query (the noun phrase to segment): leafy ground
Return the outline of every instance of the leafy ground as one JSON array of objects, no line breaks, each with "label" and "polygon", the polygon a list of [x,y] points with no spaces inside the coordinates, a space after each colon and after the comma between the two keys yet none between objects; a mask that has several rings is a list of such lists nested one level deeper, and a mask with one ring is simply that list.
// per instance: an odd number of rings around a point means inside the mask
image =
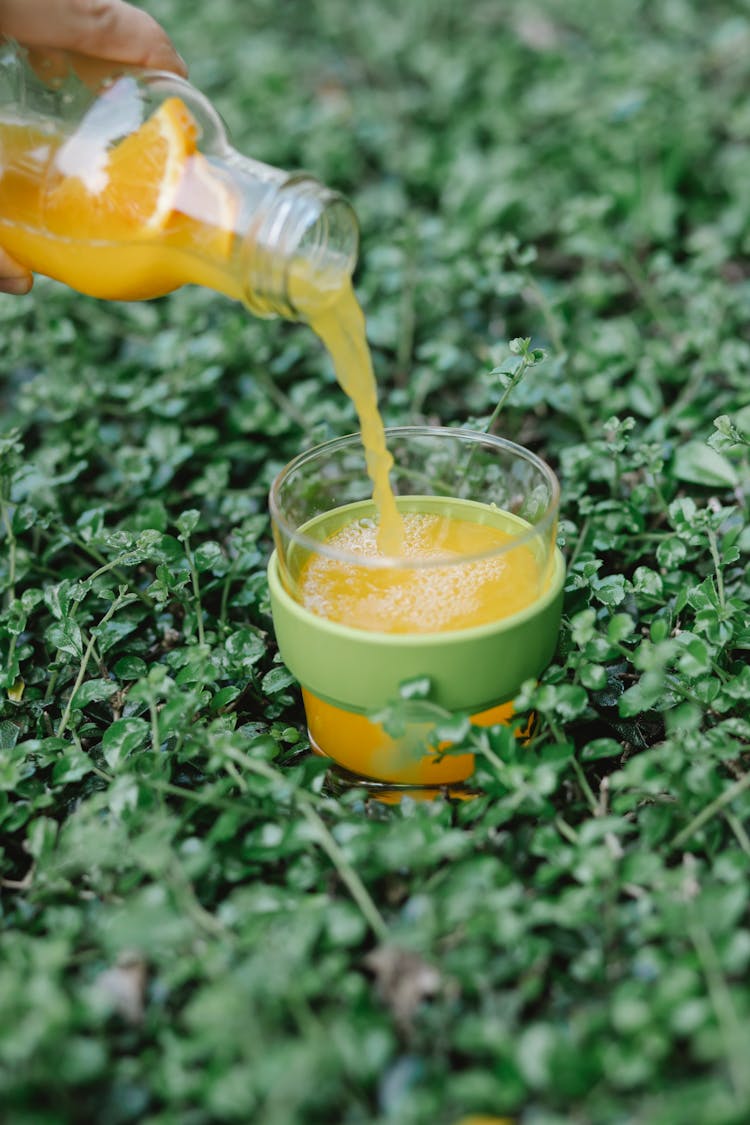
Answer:
[{"label": "leafy ground", "polygon": [[750,1119],[749,708],[750,199],[750,6],[745,2],[538,0],[537,4],[427,0],[153,2],[204,89],[216,99],[240,148],[285,167],[303,166],[351,195],[364,229],[359,282],[388,420],[484,425],[507,380],[509,339],[527,336],[548,355],[509,396],[498,427],[540,451],[559,469],[564,495],[561,534],[569,565],[564,627],[553,667],[517,701],[542,717],[533,746],[519,750],[505,730],[468,736],[479,755],[476,801],[388,806],[327,790],[324,765],[307,755],[298,691],[275,656],[263,567],[270,548],[265,499],[271,477],[293,453],[353,426],[352,414],[317,343],[304,327],[255,321],[220,296],[191,289],[143,306],[95,303],[42,280],[28,299],[0,298],[2,608],[0,1102],[11,1125],[257,1123],[451,1125],[467,1113],[495,1113],[532,1125],[743,1123]]}]

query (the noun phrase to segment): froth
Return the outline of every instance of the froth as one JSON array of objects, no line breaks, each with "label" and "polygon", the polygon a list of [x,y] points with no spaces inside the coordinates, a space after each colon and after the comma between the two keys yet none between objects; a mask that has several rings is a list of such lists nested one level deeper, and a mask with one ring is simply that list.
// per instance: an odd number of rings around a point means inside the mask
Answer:
[{"label": "froth", "polygon": [[304,567],[300,580],[302,605],[318,615],[356,627],[391,632],[438,632],[481,624],[506,616],[533,600],[539,573],[530,550],[524,546],[467,562],[456,561],[468,555],[506,548],[512,537],[498,529],[438,515],[413,513],[404,515],[401,557],[404,562],[435,563],[416,567],[373,567],[359,564],[357,560],[385,558],[378,546],[378,526],[373,520],[356,520],[337,531],[326,544],[350,557],[348,561],[313,556]]}]

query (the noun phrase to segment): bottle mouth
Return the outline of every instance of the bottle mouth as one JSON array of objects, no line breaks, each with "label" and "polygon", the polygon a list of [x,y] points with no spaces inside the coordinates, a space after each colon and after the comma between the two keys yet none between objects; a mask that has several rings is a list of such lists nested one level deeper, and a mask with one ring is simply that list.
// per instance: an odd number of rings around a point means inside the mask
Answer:
[{"label": "bottle mouth", "polygon": [[[266,315],[281,315],[288,319],[309,320],[332,303],[350,279],[356,264],[358,245],[358,227],[353,208],[343,196],[324,187],[312,177],[300,175],[288,177],[277,191],[274,203],[252,235],[251,261],[247,273],[247,299],[249,304]],[[263,308],[257,309],[259,300]]]}]

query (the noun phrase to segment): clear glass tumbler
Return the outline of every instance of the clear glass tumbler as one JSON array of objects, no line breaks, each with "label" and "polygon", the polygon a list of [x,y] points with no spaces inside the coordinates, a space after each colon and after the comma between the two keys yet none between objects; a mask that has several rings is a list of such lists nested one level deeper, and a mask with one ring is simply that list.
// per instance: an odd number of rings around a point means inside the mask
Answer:
[{"label": "clear glass tumbler", "polygon": [[509,721],[511,700],[524,680],[539,674],[554,654],[560,621],[564,564],[555,542],[560,489],[553,471],[534,453],[502,438],[462,429],[406,427],[385,431],[394,460],[391,482],[403,523],[402,551],[387,557],[377,547],[377,520],[359,434],[333,440],[298,456],[279,473],[270,490],[270,505],[276,548],[268,569],[276,635],[283,660],[301,683],[311,745],[353,774],[378,783],[434,788],[464,782],[474,769],[473,755],[445,753],[446,747],[431,746],[431,724],[413,723],[393,738],[371,717],[397,700],[402,683],[426,676],[432,702],[451,712],[469,712],[478,723]]}]

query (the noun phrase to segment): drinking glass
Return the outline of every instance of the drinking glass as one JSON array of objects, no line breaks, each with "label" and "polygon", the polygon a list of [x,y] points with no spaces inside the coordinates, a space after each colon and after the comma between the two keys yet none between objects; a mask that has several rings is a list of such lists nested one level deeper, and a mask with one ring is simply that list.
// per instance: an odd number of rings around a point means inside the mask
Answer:
[{"label": "drinking glass", "polygon": [[[356,526],[360,539],[369,526],[376,537],[377,523],[364,451],[358,433],[330,441],[299,455],[276,476],[269,499],[275,545],[268,571],[274,625],[281,656],[301,685],[311,746],[349,772],[370,783],[430,788],[459,785],[473,773],[474,757],[432,745],[433,722],[405,722],[397,735],[390,735],[374,716],[399,700],[402,684],[421,678],[429,682],[429,699],[444,711],[469,713],[479,725],[510,720],[512,700],[524,680],[538,676],[554,654],[561,615],[564,562],[555,542],[560,488],[552,469],[533,452],[503,438],[463,429],[401,426],[385,432],[394,463],[389,476],[401,517],[460,522],[480,544],[466,553],[432,552],[414,557],[365,552],[340,531]],[[462,601],[466,575],[489,567],[491,599],[469,615]],[[310,566],[336,571],[339,599],[309,595]],[[397,604],[406,607],[403,620],[392,614],[394,588]]]}]

